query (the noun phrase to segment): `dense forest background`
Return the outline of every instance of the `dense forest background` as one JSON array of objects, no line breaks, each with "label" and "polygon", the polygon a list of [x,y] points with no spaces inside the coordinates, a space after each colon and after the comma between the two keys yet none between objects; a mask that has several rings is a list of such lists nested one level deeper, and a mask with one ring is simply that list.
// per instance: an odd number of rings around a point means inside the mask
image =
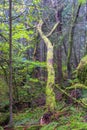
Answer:
[{"label": "dense forest background", "polygon": [[1,125],[0,129],[11,130],[61,130],[87,130],[87,1],[85,0],[0,0],[0,125]]}]

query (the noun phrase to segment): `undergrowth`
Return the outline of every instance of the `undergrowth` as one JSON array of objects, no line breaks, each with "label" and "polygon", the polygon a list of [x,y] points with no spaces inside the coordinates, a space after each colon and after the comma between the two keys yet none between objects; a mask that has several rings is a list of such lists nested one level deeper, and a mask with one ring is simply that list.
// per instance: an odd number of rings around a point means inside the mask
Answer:
[{"label": "undergrowth", "polygon": [[[82,107],[78,106],[73,106],[69,105],[71,106],[65,106],[67,107],[63,108],[63,110],[67,110],[67,111],[66,115],[63,115],[61,116],[56,119],[52,119],[50,123],[47,125],[42,126],[40,129],[41,130],[87,130],[87,123],[85,121],[84,117],[86,114],[86,109],[85,111]],[[34,110],[30,109],[26,110],[25,111],[14,115],[15,126],[26,125],[24,126],[28,125],[29,127],[35,125],[37,126],[39,124],[39,120],[44,113],[45,111],[44,107],[40,107],[42,108],[35,108]],[[58,106],[58,110],[55,111],[59,111],[60,106],[59,108]],[[30,128],[29,130],[31,130]],[[37,130],[36,128],[35,130]]]},{"label": "undergrowth", "polygon": [[21,113],[14,114],[14,123],[17,127],[17,125],[29,124],[27,125],[37,124],[38,123],[40,118],[43,114],[44,112],[43,108],[38,108],[40,107],[36,108],[33,110],[31,108],[24,111],[25,112],[19,112]]}]

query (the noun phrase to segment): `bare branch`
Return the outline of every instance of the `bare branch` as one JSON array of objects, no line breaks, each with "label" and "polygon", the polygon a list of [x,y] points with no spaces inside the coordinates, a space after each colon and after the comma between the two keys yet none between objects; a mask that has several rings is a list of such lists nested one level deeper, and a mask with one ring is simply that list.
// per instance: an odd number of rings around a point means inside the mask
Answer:
[{"label": "bare branch", "polygon": [[[57,22],[49,33],[49,34],[45,36],[48,37],[55,31],[55,30],[58,26],[60,22]],[[38,26],[37,24],[37,29],[40,29],[41,30],[43,23],[42,19],[41,21],[40,19]]]},{"label": "bare branch", "polygon": [[[25,9],[23,12],[22,12],[18,15],[14,17],[12,17],[12,20],[15,20],[23,15],[26,11]],[[0,21],[1,22],[9,22],[9,20],[2,20],[4,21]]]},{"label": "bare branch", "polygon": [[48,35],[45,36],[48,37],[55,31],[55,30],[58,26],[60,22],[57,22],[52,29]]}]

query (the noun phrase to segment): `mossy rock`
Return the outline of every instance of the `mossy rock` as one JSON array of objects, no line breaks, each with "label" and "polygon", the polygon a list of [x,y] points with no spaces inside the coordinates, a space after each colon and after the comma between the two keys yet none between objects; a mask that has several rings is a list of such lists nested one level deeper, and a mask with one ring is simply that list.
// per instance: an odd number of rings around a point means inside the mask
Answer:
[{"label": "mossy rock", "polygon": [[80,82],[81,83],[87,85],[87,55],[84,57],[83,57],[79,64],[77,68],[77,76]]},{"label": "mossy rock", "polygon": [[3,127],[0,126],[0,130],[4,130]]},{"label": "mossy rock", "polygon": [[25,130],[40,130],[42,126],[40,125],[34,125],[32,126],[31,126]]},{"label": "mossy rock", "polygon": [[0,113],[0,125],[4,125],[8,124],[9,120],[9,113]]}]

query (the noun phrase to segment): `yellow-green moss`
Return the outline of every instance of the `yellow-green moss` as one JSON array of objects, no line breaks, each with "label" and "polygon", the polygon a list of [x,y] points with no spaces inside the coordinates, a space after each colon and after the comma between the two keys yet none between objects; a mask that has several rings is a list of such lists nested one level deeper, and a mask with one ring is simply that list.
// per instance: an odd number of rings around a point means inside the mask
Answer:
[{"label": "yellow-green moss", "polygon": [[84,98],[80,99],[82,103],[86,105],[87,107],[87,98]]},{"label": "yellow-green moss", "polygon": [[46,35],[44,35],[43,31],[42,33],[42,28],[43,22],[44,21],[40,20],[38,26],[37,24],[37,29],[46,46],[47,48],[47,59],[46,57],[47,61],[46,60],[47,64],[47,68],[48,76],[47,80],[46,93],[46,104],[47,108],[48,108],[53,111],[55,109],[56,103],[55,98],[55,94],[53,90],[55,82],[55,73],[53,65],[53,46],[51,42]]},{"label": "yellow-green moss", "polygon": [[67,89],[76,89],[74,88],[79,89],[87,89],[87,85],[86,87],[85,85],[80,83],[77,83],[71,86],[72,87],[67,87]]},{"label": "yellow-green moss", "polygon": [[77,76],[80,82],[81,83],[87,85],[87,55],[84,57],[83,57],[79,64],[77,68]]}]

